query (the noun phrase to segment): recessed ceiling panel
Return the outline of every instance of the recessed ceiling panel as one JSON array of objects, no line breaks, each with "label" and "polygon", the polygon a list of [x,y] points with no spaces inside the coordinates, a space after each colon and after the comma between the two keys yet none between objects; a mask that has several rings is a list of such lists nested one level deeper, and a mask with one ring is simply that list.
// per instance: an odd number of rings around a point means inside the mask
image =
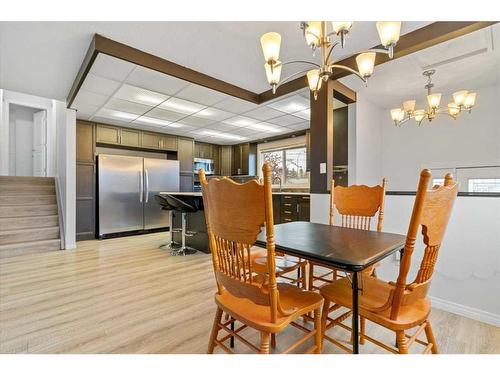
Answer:
[{"label": "recessed ceiling panel", "polygon": [[92,66],[90,73],[102,77],[116,81],[120,82],[126,79],[135,67],[135,64],[100,53],[99,53]]},{"label": "recessed ceiling panel", "polygon": [[302,122],[304,120],[303,119],[296,116],[290,115],[286,115],[279,117],[268,120],[267,122],[278,125],[282,126],[286,126]]},{"label": "recessed ceiling panel", "polygon": [[130,113],[134,114],[141,115],[153,108],[150,106],[146,106],[141,104],[128,101],[116,98],[112,98],[107,104],[106,102],[105,108],[113,109],[113,110]]},{"label": "recessed ceiling panel", "polygon": [[132,123],[137,124],[150,126],[161,127],[166,126],[170,124],[171,122],[151,117],[143,116],[142,116],[138,118]]},{"label": "recessed ceiling panel", "polygon": [[298,112],[303,111],[309,108],[310,104],[309,100],[299,95],[294,95],[284,99],[278,100],[274,102],[268,104],[268,106],[282,112],[292,114]]},{"label": "recessed ceiling panel", "polygon": [[116,93],[114,96],[116,98],[126,100],[137,103],[150,106],[156,106],[169,98],[169,96],[152,91],[133,86],[126,84],[124,84]]},{"label": "recessed ceiling panel", "polygon": [[285,113],[282,112],[274,109],[265,105],[263,105],[251,111],[244,113],[244,116],[259,120],[264,121],[281,116]]},{"label": "recessed ceiling panel", "polygon": [[86,77],[81,87],[81,89],[91,92],[100,94],[105,95],[110,95],[114,93],[120,86],[120,82],[101,77],[91,73],[89,73]]},{"label": "recessed ceiling panel", "polygon": [[171,96],[175,94],[188,85],[188,82],[150,69],[138,66],[129,76],[126,82],[128,84]]},{"label": "recessed ceiling panel", "polygon": [[194,84],[190,84],[184,88],[175,95],[176,97],[198,103],[209,106],[221,101],[227,97],[227,95],[211,89],[206,88],[202,86]]},{"label": "recessed ceiling panel", "polygon": [[215,104],[214,107],[229,112],[236,114],[241,114],[241,113],[249,111],[258,107],[258,105],[244,100],[232,97],[228,97],[228,98],[220,102]]},{"label": "recessed ceiling panel", "polygon": [[223,121],[223,123],[228,124],[239,127],[246,127],[246,126],[258,123],[259,121],[248,117],[242,116],[237,116],[230,118]]},{"label": "recessed ceiling panel", "polygon": [[72,105],[72,108],[78,109],[78,106],[82,105],[85,106],[96,106],[100,107],[106,103],[108,96],[91,92],[84,90],[80,90]]},{"label": "recessed ceiling panel", "polygon": [[135,114],[119,111],[106,108],[101,108],[95,115],[95,117],[100,118],[114,119],[114,120],[126,122],[130,122],[134,120],[139,116]]},{"label": "recessed ceiling panel", "polygon": [[176,98],[171,98],[159,105],[159,108],[188,115],[198,112],[207,107],[200,104],[185,100]]},{"label": "recessed ceiling panel", "polygon": [[186,115],[181,113],[165,110],[164,110],[157,107],[147,113],[147,116],[156,118],[172,122],[179,120],[184,117],[186,117]]},{"label": "recessed ceiling panel", "polygon": [[229,112],[223,111],[219,109],[213,107],[209,107],[209,108],[204,109],[194,114],[193,116],[209,119],[211,119],[215,121],[221,121],[234,116],[234,114]]},{"label": "recessed ceiling panel", "polygon": [[300,123],[288,126],[288,128],[290,128],[294,130],[303,130],[308,129],[310,128],[310,124],[309,121],[305,121]]},{"label": "recessed ceiling panel", "polygon": [[209,119],[202,118],[193,116],[189,116],[177,121],[180,123],[188,125],[195,127],[203,127],[214,123],[214,121]]}]

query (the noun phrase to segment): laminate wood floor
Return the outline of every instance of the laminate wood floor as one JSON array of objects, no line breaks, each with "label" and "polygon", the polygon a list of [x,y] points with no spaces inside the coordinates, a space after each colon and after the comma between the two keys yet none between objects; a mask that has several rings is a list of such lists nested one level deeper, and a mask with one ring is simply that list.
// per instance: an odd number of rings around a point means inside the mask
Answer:
[{"label": "laminate wood floor", "polygon": [[[215,309],[213,298],[215,287],[210,255],[201,253],[185,257],[171,257],[168,252],[157,248],[168,238],[164,233],[105,240],[79,242],[76,250],[29,254],[0,260],[0,353],[205,353]],[[500,353],[500,328],[435,309],[430,316],[441,353]],[[394,341],[393,334],[380,327],[367,323],[367,334],[390,342]],[[278,350],[303,333],[292,327],[277,337]],[[381,349],[368,342],[360,348],[362,353],[386,353]],[[324,353],[344,353],[330,344],[325,342]],[[332,335],[346,341],[350,338],[348,333],[338,329]],[[257,343],[258,336],[251,330],[245,336]],[[235,350],[242,353],[247,352],[246,346],[237,343]],[[417,352],[421,349],[416,343],[412,348]]]}]

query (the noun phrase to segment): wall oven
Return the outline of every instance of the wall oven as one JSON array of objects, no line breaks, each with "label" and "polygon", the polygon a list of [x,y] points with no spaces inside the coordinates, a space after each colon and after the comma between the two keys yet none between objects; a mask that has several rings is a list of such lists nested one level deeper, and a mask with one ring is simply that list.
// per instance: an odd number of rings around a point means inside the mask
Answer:
[{"label": "wall oven", "polygon": [[194,162],[193,171],[194,173],[198,173],[198,170],[202,168],[205,170],[205,175],[210,175],[214,174],[214,161],[211,159],[194,158]]}]

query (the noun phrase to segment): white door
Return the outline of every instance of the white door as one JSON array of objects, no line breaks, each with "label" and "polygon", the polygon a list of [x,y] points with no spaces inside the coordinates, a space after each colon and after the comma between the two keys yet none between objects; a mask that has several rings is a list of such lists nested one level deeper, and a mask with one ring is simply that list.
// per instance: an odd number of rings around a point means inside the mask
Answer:
[{"label": "white door", "polygon": [[37,176],[46,177],[46,159],[47,137],[47,121],[46,112],[47,111],[44,110],[34,113],[33,118],[34,122],[33,131],[33,148],[32,152],[33,164],[33,176]]}]

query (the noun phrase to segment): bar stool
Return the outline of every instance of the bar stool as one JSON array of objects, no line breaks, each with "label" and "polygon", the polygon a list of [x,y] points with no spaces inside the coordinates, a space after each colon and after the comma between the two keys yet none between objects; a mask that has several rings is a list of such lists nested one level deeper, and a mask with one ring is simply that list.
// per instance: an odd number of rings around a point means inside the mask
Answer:
[{"label": "bar stool", "polygon": [[173,233],[181,233],[181,228],[173,228],[173,213],[174,207],[170,206],[168,202],[164,196],[160,195],[155,195],[155,199],[160,206],[162,210],[167,210],[169,215],[170,231],[170,240],[168,243],[160,245],[159,248],[162,249],[166,248],[172,250],[179,249],[182,245],[174,240]]},{"label": "bar stool", "polygon": [[175,256],[180,255],[188,255],[196,253],[197,251],[196,249],[186,246],[186,237],[191,237],[197,234],[197,232],[187,230],[187,226],[186,213],[193,213],[198,211],[198,208],[194,204],[190,204],[171,195],[165,195],[164,197],[169,205],[173,211],[181,213],[181,217],[182,227],[180,228],[181,238],[181,247],[177,249],[172,249],[171,255]]}]

